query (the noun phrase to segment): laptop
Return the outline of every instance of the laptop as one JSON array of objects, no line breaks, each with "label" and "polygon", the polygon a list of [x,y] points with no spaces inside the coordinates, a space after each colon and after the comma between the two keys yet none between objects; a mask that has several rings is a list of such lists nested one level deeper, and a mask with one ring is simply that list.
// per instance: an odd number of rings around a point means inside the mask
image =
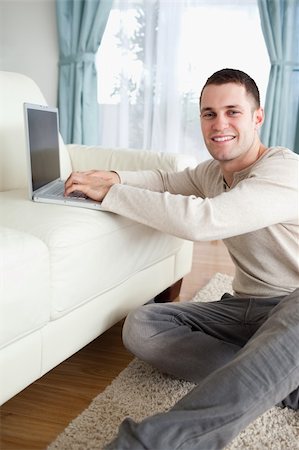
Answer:
[{"label": "laptop", "polygon": [[36,202],[59,204],[101,210],[101,204],[88,198],[81,192],[76,191],[66,198],[64,195],[64,182],[60,176],[59,134],[58,108],[48,106],[24,103],[25,124],[27,147],[28,178],[29,198]]}]

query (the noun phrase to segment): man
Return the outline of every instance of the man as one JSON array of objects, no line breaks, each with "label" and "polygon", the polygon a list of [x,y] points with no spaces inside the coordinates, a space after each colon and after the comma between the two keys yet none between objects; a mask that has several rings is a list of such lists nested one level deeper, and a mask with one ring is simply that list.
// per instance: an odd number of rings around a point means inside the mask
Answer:
[{"label": "man", "polygon": [[128,314],[123,331],[124,344],[136,355],[164,372],[198,383],[197,387],[168,412],[150,417],[138,424],[127,418],[121,426],[118,437],[106,448],[122,450],[150,449],[155,450],[196,449],[209,450],[222,448],[256,417],[277,403],[298,410],[299,388],[299,301],[298,256],[298,156],[290,150],[280,147],[266,148],[259,139],[259,132],[264,116],[255,82],[244,72],[224,68],[212,75],[203,88],[200,99],[201,125],[205,143],[213,159],[179,173],[165,173],[158,171],[116,173],[97,171],[72,174],[66,183],[66,194],[79,189],[93,199],[101,201],[104,208],[160,230],[191,240],[223,239],[236,267],[233,284],[234,296],[225,294],[220,301],[205,303],[148,304]]}]

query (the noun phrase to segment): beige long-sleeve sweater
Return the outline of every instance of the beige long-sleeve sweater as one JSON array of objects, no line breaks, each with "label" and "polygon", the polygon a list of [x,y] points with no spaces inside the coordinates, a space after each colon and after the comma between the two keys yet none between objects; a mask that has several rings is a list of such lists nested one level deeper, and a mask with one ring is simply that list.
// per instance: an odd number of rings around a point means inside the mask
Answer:
[{"label": "beige long-sleeve sweater", "polygon": [[230,188],[224,182],[218,161],[213,160],[205,161],[195,168],[176,173],[168,173],[160,171],[119,172],[122,184],[114,185],[106,196],[102,204],[104,209],[124,216],[162,231],[193,241],[223,239],[236,268],[233,286],[236,295],[268,297],[284,295],[299,287],[299,262],[298,189],[298,155],[283,147],[274,147],[269,149],[252,165],[241,172],[235,173],[233,183]]}]

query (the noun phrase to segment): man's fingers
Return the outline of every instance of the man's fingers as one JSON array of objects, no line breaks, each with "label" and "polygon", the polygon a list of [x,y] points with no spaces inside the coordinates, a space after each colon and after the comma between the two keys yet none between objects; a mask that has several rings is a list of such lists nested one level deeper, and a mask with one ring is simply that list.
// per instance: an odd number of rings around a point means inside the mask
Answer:
[{"label": "man's fingers", "polygon": [[65,184],[66,189],[73,185],[74,184],[85,184],[84,182],[86,178],[83,172],[73,172],[66,181]]},{"label": "man's fingers", "polygon": [[87,186],[82,184],[73,184],[71,185],[65,189],[65,196],[67,196],[71,194],[72,192],[76,191],[80,191],[85,194],[87,194],[87,190],[88,190]]},{"label": "man's fingers", "polygon": [[107,193],[109,189],[114,183],[118,183],[119,179],[118,175],[112,172],[91,170],[84,172],[72,172],[71,174],[65,183],[65,196],[69,195],[75,191],[80,191],[89,197],[97,201],[102,200]]},{"label": "man's fingers", "polygon": [[75,173],[76,172],[72,172],[68,178],[67,179],[65,183],[65,186],[66,188],[72,185],[74,181]]}]

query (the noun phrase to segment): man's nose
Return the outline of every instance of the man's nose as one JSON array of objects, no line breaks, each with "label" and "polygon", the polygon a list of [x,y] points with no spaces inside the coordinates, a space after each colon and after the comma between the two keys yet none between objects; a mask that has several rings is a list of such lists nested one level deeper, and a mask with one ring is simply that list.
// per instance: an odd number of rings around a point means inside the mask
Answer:
[{"label": "man's nose", "polygon": [[227,128],[228,126],[228,122],[227,117],[223,114],[218,114],[214,119],[213,124],[213,128],[218,131],[221,131]]}]

